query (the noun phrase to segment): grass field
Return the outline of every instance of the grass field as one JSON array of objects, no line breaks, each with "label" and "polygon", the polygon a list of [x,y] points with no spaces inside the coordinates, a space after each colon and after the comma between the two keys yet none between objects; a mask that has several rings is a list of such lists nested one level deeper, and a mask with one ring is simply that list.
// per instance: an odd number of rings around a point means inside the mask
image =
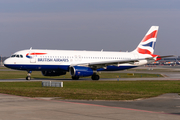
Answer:
[{"label": "grass field", "polygon": [[[62,99],[73,99],[96,100],[131,100],[141,98],[147,98],[160,95],[166,93],[180,93],[180,81],[111,81],[64,81],[64,88],[44,87],[41,86],[41,82],[34,82],[28,81],[26,82],[0,82],[0,93],[12,94],[15,95],[33,97],[58,97]],[[158,77],[162,77],[161,75],[157,74],[152,74],[136,73],[134,74],[130,72],[128,73],[107,73],[101,72],[103,73],[99,73],[100,77],[103,78],[135,78]],[[0,79],[12,79],[21,78],[25,79],[27,72],[25,71],[2,71],[4,70],[0,71]],[[35,71],[33,71],[32,76],[32,78],[38,79],[39,78],[50,78],[52,79],[71,78],[71,77],[68,72],[66,75],[54,77],[46,77],[41,74],[41,72]]]},{"label": "grass field", "polygon": [[48,87],[41,87],[41,82],[1,82],[0,85],[0,93],[12,94],[15,95],[33,97],[59,97],[62,99],[74,99],[95,100],[131,100],[141,98],[147,98],[160,95],[166,93],[180,93],[180,81],[118,81],[112,81],[114,82],[106,81],[65,81],[64,83],[64,87],[62,88]]},{"label": "grass field", "polygon": [[[101,79],[102,78],[141,78],[162,77],[162,75],[158,74],[154,74],[138,73],[134,73],[136,74],[130,73],[107,73],[101,72],[103,73],[99,73]],[[27,75],[27,72],[25,71],[0,71],[0,79],[13,79],[24,78],[24,80]],[[41,78],[52,78],[50,79],[56,78],[54,79],[63,78],[71,78],[70,74],[68,72],[66,75],[60,76],[51,77],[43,76],[40,71],[33,71],[32,74],[32,76],[30,77],[38,79]],[[91,77],[86,77],[89,78]]]}]

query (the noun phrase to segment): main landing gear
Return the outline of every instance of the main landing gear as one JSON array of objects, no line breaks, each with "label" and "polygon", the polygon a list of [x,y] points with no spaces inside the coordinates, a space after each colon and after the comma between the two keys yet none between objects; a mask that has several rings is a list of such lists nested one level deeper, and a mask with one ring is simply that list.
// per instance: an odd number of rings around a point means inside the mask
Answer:
[{"label": "main landing gear", "polygon": [[31,75],[32,71],[28,71],[28,73],[26,79],[27,80],[31,80]]},{"label": "main landing gear", "polygon": [[100,76],[94,73],[91,77],[92,80],[99,80],[100,77],[98,77]]},{"label": "main landing gear", "polygon": [[[99,80],[100,79],[99,74],[98,76],[95,72],[91,77],[92,80]],[[75,80],[79,80],[79,76],[72,76],[72,79]]]}]

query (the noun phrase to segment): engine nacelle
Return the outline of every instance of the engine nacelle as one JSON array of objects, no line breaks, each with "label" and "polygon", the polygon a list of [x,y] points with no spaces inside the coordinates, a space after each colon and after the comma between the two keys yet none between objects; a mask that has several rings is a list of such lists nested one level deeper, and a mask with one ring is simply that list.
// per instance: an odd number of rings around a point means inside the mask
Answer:
[{"label": "engine nacelle", "polygon": [[92,69],[88,67],[78,66],[73,66],[71,67],[70,67],[69,71],[72,77],[73,76],[83,76],[81,77],[89,76],[93,75],[93,70]]},{"label": "engine nacelle", "polygon": [[65,75],[67,73],[64,71],[41,71],[43,76],[56,76]]}]

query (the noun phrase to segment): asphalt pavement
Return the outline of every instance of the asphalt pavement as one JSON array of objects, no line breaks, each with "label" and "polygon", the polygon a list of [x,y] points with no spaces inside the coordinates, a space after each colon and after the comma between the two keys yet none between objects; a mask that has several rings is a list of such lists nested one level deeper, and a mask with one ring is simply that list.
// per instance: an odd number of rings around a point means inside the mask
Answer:
[{"label": "asphalt pavement", "polygon": [[79,101],[63,100],[51,98],[33,98],[17,96],[4,94],[0,94],[0,120],[50,120],[48,119],[55,120],[93,120],[180,120],[180,99],[179,95],[175,94],[167,94],[157,97],[143,100],[127,101]]}]

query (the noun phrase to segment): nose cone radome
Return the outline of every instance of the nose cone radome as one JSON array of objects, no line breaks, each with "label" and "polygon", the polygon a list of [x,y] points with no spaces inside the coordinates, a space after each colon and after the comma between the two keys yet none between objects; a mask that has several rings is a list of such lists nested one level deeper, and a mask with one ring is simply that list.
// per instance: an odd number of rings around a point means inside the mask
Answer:
[{"label": "nose cone radome", "polygon": [[8,67],[9,64],[12,64],[11,60],[9,59],[11,58],[7,58],[4,62],[4,66]]}]

